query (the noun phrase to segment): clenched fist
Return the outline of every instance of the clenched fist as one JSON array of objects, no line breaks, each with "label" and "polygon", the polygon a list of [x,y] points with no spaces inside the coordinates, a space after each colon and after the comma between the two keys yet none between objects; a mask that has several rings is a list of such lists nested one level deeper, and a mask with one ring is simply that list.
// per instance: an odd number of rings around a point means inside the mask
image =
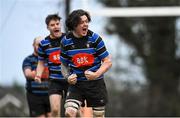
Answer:
[{"label": "clenched fist", "polygon": [[72,85],[76,84],[77,80],[77,75],[75,74],[71,74],[68,78],[68,83],[70,84],[74,84]]}]

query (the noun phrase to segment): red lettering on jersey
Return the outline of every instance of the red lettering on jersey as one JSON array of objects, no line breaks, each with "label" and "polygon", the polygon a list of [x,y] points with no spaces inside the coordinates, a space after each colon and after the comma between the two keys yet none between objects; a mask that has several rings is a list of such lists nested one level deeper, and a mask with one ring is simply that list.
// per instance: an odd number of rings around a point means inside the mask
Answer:
[{"label": "red lettering on jersey", "polygon": [[92,54],[84,53],[81,53],[74,55],[72,59],[73,63],[78,67],[91,66],[94,62],[94,56]]},{"label": "red lettering on jersey", "polygon": [[58,51],[57,51],[50,53],[49,58],[50,61],[57,64],[61,64],[60,59],[60,53],[62,52]]}]

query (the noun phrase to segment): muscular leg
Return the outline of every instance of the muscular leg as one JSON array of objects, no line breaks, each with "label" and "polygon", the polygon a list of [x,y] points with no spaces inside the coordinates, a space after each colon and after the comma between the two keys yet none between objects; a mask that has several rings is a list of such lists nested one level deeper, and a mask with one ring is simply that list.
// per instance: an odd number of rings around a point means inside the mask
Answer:
[{"label": "muscular leg", "polygon": [[93,115],[92,110],[92,108],[90,107],[88,107],[84,106],[86,107],[81,107],[80,109],[81,113],[81,117],[85,117],[92,118],[93,117],[92,113]]},{"label": "muscular leg", "polygon": [[62,96],[58,94],[52,94],[51,96],[50,94],[50,99],[51,111],[52,117],[60,117],[61,115],[60,110],[61,112],[61,102]]},{"label": "muscular leg", "polygon": [[87,107],[87,103],[85,99],[84,104],[86,105],[80,108],[80,116],[83,117],[93,118],[93,114],[92,107]]}]

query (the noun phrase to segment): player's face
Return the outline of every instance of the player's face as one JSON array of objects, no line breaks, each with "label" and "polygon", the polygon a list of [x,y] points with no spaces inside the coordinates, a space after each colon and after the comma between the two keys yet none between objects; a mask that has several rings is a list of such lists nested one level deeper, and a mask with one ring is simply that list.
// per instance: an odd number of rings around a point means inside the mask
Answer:
[{"label": "player's face", "polygon": [[59,38],[61,35],[61,25],[59,20],[52,20],[49,22],[48,29],[50,32],[51,37],[54,38]]},{"label": "player's face", "polygon": [[84,15],[80,17],[81,19],[78,25],[77,24],[77,28],[76,26],[74,31],[77,36],[78,34],[78,37],[82,37],[87,35],[89,22],[88,19],[86,15]]},{"label": "player's face", "polygon": [[38,48],[41,40],[39,40],[37,39],[33,45],[34,47],[34,51],[37,55],[38,53]]},{"label": "player's face", "polygon": [[34,51],[35,49],[35,53],[39,52],[38,51],[38,45],[40,44],[35,44]]}]

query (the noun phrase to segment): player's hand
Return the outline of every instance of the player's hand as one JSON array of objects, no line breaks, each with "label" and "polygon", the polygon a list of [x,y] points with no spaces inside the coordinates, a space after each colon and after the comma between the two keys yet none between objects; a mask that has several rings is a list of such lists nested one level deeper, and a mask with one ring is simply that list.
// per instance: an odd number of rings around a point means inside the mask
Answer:
[{"label": "player's hand", "polygon": [[86,78],[89,80],[94,80],[98,77],[96,73],[91,71],[86,70],[84,73]]},{"label": "player's hand", "polygon": [[76,74],[72,74],[67,78],[69,79],[67,79],[69,84],[74,84],[72,85],[76,84],[77,80],[77,75]]},{"label": "player's hand", "polygon": [[36,75],[34,79],[36,82],[41,83],[41,77]]}]

